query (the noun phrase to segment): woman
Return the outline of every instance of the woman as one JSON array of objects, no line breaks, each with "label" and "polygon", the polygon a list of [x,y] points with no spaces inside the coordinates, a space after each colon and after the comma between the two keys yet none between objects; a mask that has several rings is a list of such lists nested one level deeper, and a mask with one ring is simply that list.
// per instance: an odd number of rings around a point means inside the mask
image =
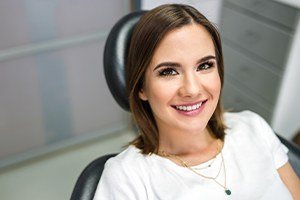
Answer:
[{"label": "woman", "polygon": [[265,121],[259,116],[249,111],[237,113],[223,113],[220,102],[220,96],[223,84],[223,59],[220,38],[217,30],[206,18],[195,9],[186,5],[171,4],[158,7],[146,13],[140,20],[136,26],[131,40],[126,71],[127,75],[127,83],[129,94],[130,108],[139,131],[139,136],[121,153],[107,162],[95,195],[95,199],[189,199],[300,199],[300,181],[288,162],[286,147],[281,144]]}]

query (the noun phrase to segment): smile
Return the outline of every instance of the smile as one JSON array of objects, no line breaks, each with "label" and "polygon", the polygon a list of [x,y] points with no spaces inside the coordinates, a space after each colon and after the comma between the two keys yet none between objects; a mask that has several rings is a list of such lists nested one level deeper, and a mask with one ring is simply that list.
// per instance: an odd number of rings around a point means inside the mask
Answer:
[{"label": "smile", "polygon": [[179,105],[173,106],[174,108],[180,111],[184,111],[188,112],[196,110],[200,108],[202,104],[204,104],[207,100],[203,101],[193,104],[189,105]]}]

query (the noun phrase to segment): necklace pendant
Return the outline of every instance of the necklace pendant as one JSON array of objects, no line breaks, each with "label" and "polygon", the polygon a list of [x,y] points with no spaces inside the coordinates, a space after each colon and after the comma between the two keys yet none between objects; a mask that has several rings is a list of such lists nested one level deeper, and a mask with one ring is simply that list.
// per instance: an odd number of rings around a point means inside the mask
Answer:
[{"label": "necklace pendant", "polygon": [[226,189],[225,192],[227,195],[231,195],[231,191],[228,189]]}]

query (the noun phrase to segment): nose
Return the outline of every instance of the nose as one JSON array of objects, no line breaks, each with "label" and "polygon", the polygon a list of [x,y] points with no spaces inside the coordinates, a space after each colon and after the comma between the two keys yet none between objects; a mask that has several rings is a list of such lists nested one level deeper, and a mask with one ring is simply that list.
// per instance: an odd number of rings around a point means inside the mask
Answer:
[{"label": "nose", "polygon": [[182,97],[192,97],[192,98],[197,96],[200,95],[203,88],[201,82],[200,77],[197,77],[197,74],[193,74],[189,75],[185,75],[182,79],[181,85],[179,89],[179,95]]}]

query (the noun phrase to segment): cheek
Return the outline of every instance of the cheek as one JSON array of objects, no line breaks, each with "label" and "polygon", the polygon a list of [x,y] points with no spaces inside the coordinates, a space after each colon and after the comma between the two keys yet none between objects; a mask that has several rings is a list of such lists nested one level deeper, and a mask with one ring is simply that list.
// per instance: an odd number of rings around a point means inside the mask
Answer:
[{"label": "cheek", "polygon": [[213,76],[206,82],[206,84],[207,82],[206,87],[212,94],[216,96],[217,95],[219,96],[220,95],[221,87],[221,81],[219,76],[218,74]]},{"label": "cheek", "polygon": [[176,93],[176,84],[172,83],[173,82],[168,82],[160,80],[155,80],[150,83],[147,88],[149,99],[148,99],[151,106],[151,107],[155,107],[161,105],[161,104],[165,105],[173,98]]}]

